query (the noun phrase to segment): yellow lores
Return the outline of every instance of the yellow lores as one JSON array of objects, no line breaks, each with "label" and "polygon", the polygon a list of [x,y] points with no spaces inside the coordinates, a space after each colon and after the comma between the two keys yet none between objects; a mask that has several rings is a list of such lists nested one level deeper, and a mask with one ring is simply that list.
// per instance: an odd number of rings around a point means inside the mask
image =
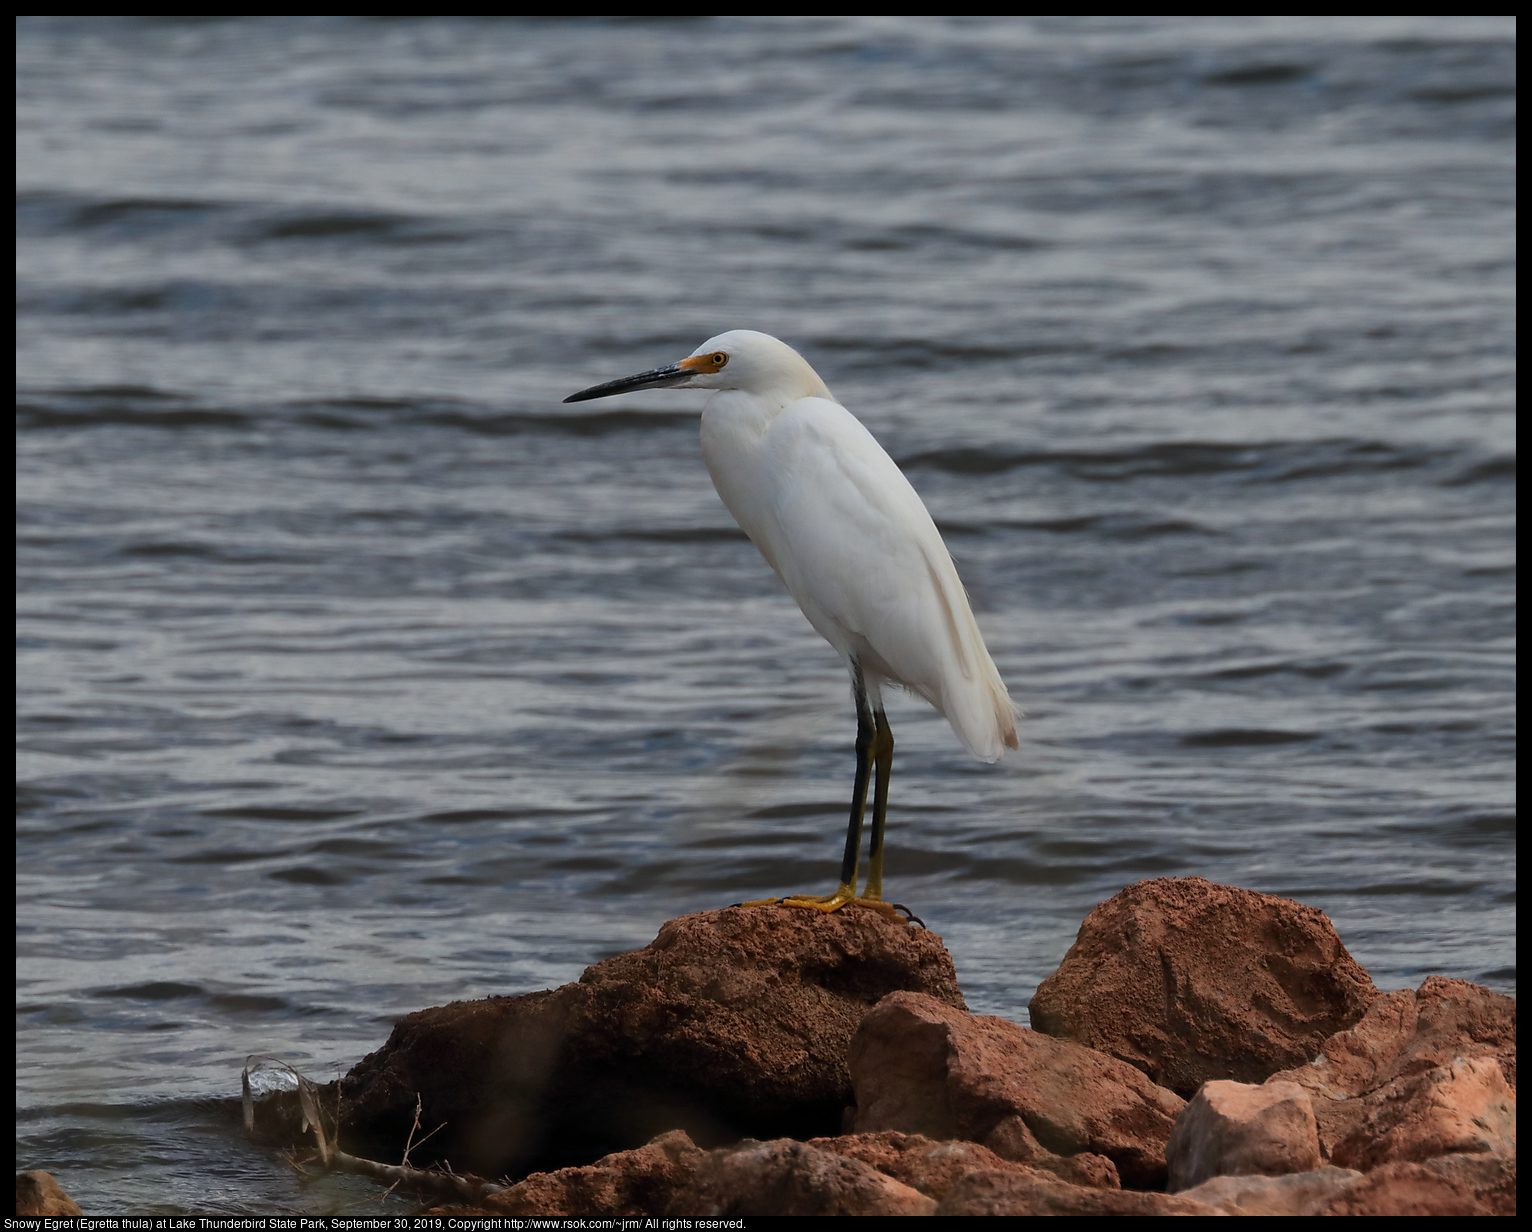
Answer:
[{"label": "yellow lores", "polygon": [[[757,331],[735,330],[711,338],[690,356],[674,364],[584,390],[564,400],[572,403],[655,386],[715,389],[702,414],[702,450],[716,489],[727,508],[789,590],[812,625],[836,649],[849,669],[858,717],[857,766],[844,859],[837,890],[825,896],[796,895],[765,901],[832,911],[852,902],[894,914],[882,900],[883,841],[893,741],[880,696],[884,683],[900,686],[921,696],[947,718],[959,740],[973,756],[992,762],[1017,745],[1014,706],[982,639],[954,564],[925,506],[900,470],[863,425],[839,404],[810,365],[787,344]],[[868,879],[862,896],[856,894],[860,838],[869,779],[875,784]]]}]

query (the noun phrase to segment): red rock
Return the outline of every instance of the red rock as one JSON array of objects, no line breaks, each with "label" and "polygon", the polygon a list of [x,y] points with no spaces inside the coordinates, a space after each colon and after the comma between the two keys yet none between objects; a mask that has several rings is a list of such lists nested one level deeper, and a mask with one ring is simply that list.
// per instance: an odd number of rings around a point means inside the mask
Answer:
[{"label": "red rock", "polygon": [[1492,1056],[1499,1063],[1510,1087],[1515,1088],[1516,1054],[1516,1001],[1469,982],[1430,976],[1418,991],[1400,990],[1378,998],[1354,1026],[1325,1040],[1319,1056],[1308,1066],[1295,1068],[1290,1079],[1332,1099],[1350,1098],[1380,1086],[1395,1078],[1448,1064],[1458,1057]]},{"label": "red rock", "polygon": [[[473,1208],[454,1206],[432,1209],[431,1215],[621,1217],[625,1216],[672,1217],[728,1211],[733,1214],[818,1213],[828,1214],[927,1213],[956,1180],[971,1170],[1027,1170],[1001,1160],[983,1146],[966,1142],[936,1142],[919,1136],[887,1133],[821,1138],[805,1144],[782,1140],[766,1143],[749,1142],[708,1154],[694,1146],[685,1135],[675,1130],[638,1149],[616,1153],[587,1166],[534,1174]],[[851,1170],[839,1168],[820,1156],[834,1156],[857,1162]],[[862,1171],[863,1164],[897,1185],[871,1180]]]},{"label": "red rock", "polygon": [[17,1215],[33,1217],[79,1216],[84,1212],[67,1194],[52,1175],[42,1169],[17,1174]]},{"label": "red rock", "polygon": [[1045,980],[1030,1003],[1032,1025],[1041,1032],[1082,1044],[1134,1064],[1157,1083],[1190,1097],[1204,1081],[1227,1079],[1256,1084],[1274,1072],[1310,1061],[1327,1038],[1357,1022],[1379,994],[1366,973],[1346,952],[1329,920],[1319,910],[1289,900],[1192,878],[1140,881],[1091,911],[1057,971]]},{"label": "red rock", "polygon": [[704,1147],[752,1136],[833,1134],[852,1095],[846,1047],[861,1018],[883,995],[896,990],[919,991],[960,1010],[963,1005],[950,958],[937,935],[852,906],[834,914],[758,906],[699,913],[667,922],[650,946],[597,963],[576,983],[553,991],[454,1004],[409,1015],[399,1022],[386,1045],[356,1066],[343,1084],[343,1145],[372,1158],[397,1158],[414,1118],[416,1093],[421,1094],[423,1127],[447,1126],[414,1154],[417,1162],[446,1158],[458,1169],[489,1176],[584,1163],[679,1128]]},{"label": "red rock", "polygon": [[921,1135],[908,1135],[892,1131],[814,1139],[810,1144],[817,1149],[859,1160],[929,1197],[940,1200],[955,1181],[968,1172],[978,1170],[1023,1171],[1022,1166],[1009,1163],[984,1146],[966,1141],[934,1141]]},{"label": "red rock", "polygon": [[1516,1000],[1466,981],[1430,975],[1416,992],[1417,1017],[1414,1035],[1393,1067],[1392,1076],[1412,1069],[1420,1071],[1446,1064],[1459,1057],[1492,1057],[1497,1061],[1510,1088],[1516,1087]]},{"label": "red rock", "polygon": [[1332,1166],[1278,1177],[1220,1176],[1176,1195],[1220,1208],[1230,1215],[1261,1216],[1310,1216],[1322,1214],[1472,1214],[1512,1216],[1516,1215],[1515,1160],[1483,1155],[1441,1157],[1418,1164],[1387,1165],[1371,1174]]},{"label": "red rock", "polygon": [[1421,1167],[1458,1185],[1472,1194],[1475,1200],[1487,1209],[1490,1214],[1501,1216],[1514,1216],[1516,1212],[1516,1156],[1475,1154],[1442,1156],[1425,1161]]},{"label": "red rock", "polygon": [[1498,1062],[1491,1058],[1461,1059],[1429,1071],[1397,1078],[1368,1097],[1366,1114],[1332,1154],[1337,1164],[1369,1171],[1387,1162],[1422,1162],[1438,1156],[1475,1154],[1514,1155],[1516,1147],[1516,1099],[1505,1081]]},{"label": "red rock", "polygon": [[985,1139],[985,1145],[1000,1159],[1029,1166],[1049,1172],[1072,1184],[1095,1188],[1118,1189],[1122,1186],[1116,1167],[1111,1160],[1102,1155],[1084,1152],[1069,1156],[1058,1155],[1041,1146],[1021,1116],[1015,1115],[1002,1119]]},{"label": "red rock", "polygon": [[935,1201],[856,1158],[831,1153],[802,1142],[781,1140],[747,1143],[713,1152],[704,1162],[694,1183],[672,1200],[669,1214],[680,1217],[928,1215],[935,1209]]},{"label": "red rock", "polygon": [[1391,1071],[1405,1048],[1413,1038],[1418,1018],[1416,993],[1407,989],[1389,993],[1377,999],[1354,1026],[1331,1037],[1322,1044],[1320,1055],[1308,1065],[1273,1075],[1268,1081],[1295,1081],[1320,1096],[1335,1100],[1349,1099],[1379,1085]]},{"label": "red rock", "polygon": [[954,1183],[933,1213],[939,1216],[1223,1216],[1224,1210],[1177,1195],[1088,1188],[1071,1185],[1049,1174],[1027,1169],[1020,1172],[975,1171],[967,1174]]},{"label": "red rock", "polygon": [[1320,1148],[1312,1102],[1303,1087],[1290,1083],[1245,1084],[1228,1081],[1207,1082],[1179,1116],[1166,1146],[1170,1192],[1188,1190],[1217,1175],[1279,1175],[1310,1172],[1320,1166]]},{"label": "red rock", "polygon": [[1315,1170],[1278,1176],[1220,1175],[1180,1193],[1180,1197],[1216,1207],[1231,1215],[1250,1216],[1309,1216],[1339,1196],[1362,1177],[1362,1173],[1326,1165]]},{"label": "red rock", "polygon": [[1377,1169],[1346,1188],[1314,1210],[1313,1214],[1323,1216],[1481,1216],[1495,1213],[1484,1203],[1477,1199],[1468,1187],[1449,1177],[1443,1176],[1418,1163],[1392,1163]]},{"label": "red rock", "polygon": [[[670,1131],[638,1149],[612,1154],[588,1166],[536,1173],[501,1192],[487,1196],[473,1214],[509,1216],[573,1216],[617,1218],[636,1215],[658,1217],[667,1214],[676,1195],[692,1184],[708,1154],[695,1146],[682,1131]],[[471,1213],[462,1209],[434,1213]]]},{"label": "red rock", "polygon": [[1032,1032],[1000,1018],[971,1016],[926,995],[902,992],[885,997],[863,1021],[852,1040],[848,1059],[857,1097],[856,1130],[863,1133],[892,1129],[939,1139],[961,1138],[983,1143],[1007,1117],[1020,1116],[1040,1144],[1055,1155],[1071,1156],[1086,1151],[1110,1158],[1125,1184],[1146,1188],[1161,1183],[1165,1175],[1164,1145],[1184,1101],[1147,1080],[1133,1067],[1086,1048]]},{"label": "red rock", "polygon": [[[1326,1040],[1314,1062],[1275,1074],[1269,1081],[1290,1081],[1305,1087],[1312,1096],[1322,1149],[1330,1157],[1356,1135],[1378,1134],[1390,1115],[1378,1109],[1379,1102],[1401,1107],[1410,1101],[1409,1092],[1422,1076],[1462,1058],[1494,1059],[1504,1073],[1515,1074],[1515,1001],[1464,981],[1432,976],[1415,993],[1405,989],[1379,998],[1356,1025]],[[1346,1149],[1352,1158],[1384,1158],[1369,1151],[1358,1137]]]}]

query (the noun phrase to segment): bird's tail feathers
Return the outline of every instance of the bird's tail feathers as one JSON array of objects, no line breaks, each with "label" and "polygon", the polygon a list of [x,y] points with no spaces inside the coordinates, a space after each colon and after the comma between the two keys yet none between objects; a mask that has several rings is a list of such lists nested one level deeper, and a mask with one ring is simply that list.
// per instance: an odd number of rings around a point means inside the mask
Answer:
[{"label": "bird's tail feathers", "polygon": [[950,637],[950,644],[959,672],[946,674],[942,699],[930,699],[947,717],[956,735],[971,754],[991,763],[999,760],[1006,748],[1019,748],[1015,723],[1020,711],[1013,703],[987,649],[956,571],[943,547],[943,559],[940,563],[927,554],[927,565]]},{"label": "bird's tail feathers", "polygon": [[1021,713],[1011,698],[986,652],[982,665],[987,669],[979,681],[965,680],[960,688],[949,690],[941,707],[956,735],[971,754],[987,762],[998,761],[1006,749],[1017,749],[1019,745],[1015,722]]}]

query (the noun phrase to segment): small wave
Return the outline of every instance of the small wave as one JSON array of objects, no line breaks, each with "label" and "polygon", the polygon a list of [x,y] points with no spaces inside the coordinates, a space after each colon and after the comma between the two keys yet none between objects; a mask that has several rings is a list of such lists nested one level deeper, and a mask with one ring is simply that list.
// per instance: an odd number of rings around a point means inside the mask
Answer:
[{"label": "small wave", "polygon": [[1473,484],[1506,481],[1515,482],[1517,475],[1517,457],[1513,454],[1496,456],[1488,460],[1472,464],[1442,482],[1444,486],[1464,486]]},{"label": "small wave", "polygon": [[1458,897],[1476,894],[1484,887],[1481,881],[1464,879],[1451,881],[1427,878],[1416,880],[1372,883],[1355,886],[1350,892],[1361,897],[1396,896]]},{"label": "small wave", "polygon": [[684,426],[695,428],[699,416],[694,412],[653,412],[611,409],[589,412],[525,412],[478,409],[471,403],[440,400],[421,401],[353,398],[299,403],[286,409],[304,425],[329,430],[348,431],[407,425],[446,427],[484,436],[540,435],[598,437],[633,431],[669,430]]},{"label": "small wave", "polygon": [[1276,675],[1296,675],[1311,679],[1325,679],[1348,671],[1349,664],[1333,662],[1309,663],[1282,661],[1253,664],[1215,670],[1204,674],[1204,678],[1218,680],[1250,680]]},{"label": "small wave", "polygon": [[363,810],[344,808],[308,808],[265,806],[246,806],[218,809],[204,810],[202,816],[237,819],[300,822],[324,821],[356,815]]},{"label": "small wave", "polygon": [[322,887],[340,886],[348,883],[349,878],[328,870],[301,866],[296,868],[274,871],[266,875],[271,879],[289,884]]},{"label": "small wave", "polygon": [[113,230],[142,235],[154,232],[184,229],[189,222],[225,211],[228,207],[221,203],[192,198],[170,197],[102,197],[62,192],[22,192],[17,195],[18,228],[23,234],[75,230]]},{"label": "small wave", "polygon": [[636,431],[695,429],[697,412],[610,410],[565,413],[527,412],[481,409],[468,402],[372,398],[310,400],[261,406],[210,406],[183,394],[149,387],[124,386],[19,391],[16,408],[17,429],[86,428],[96,426],[126,426],[174,429],[203,428],[249,429],[273,421],[332,431],[364,431],[402,426],[439,426],[487,436],[538,435],[597,437]]},{"label": "small wave", "polygon": [[1202,79],[1205,84],[1216,86],[1258,87],[1287,84],[1310,76],[1314,71],[1313,67],[1301,64],[1276,62],[1272,63],[1259,63],[1232,68],[1206,75]]},{"label": "small wave", "polygon": [[1268,729],[1239,729],[1227,728],[1186,734],[1181,737],[1182,746],[1197,748],[1217,748],[1269,746],[1308,742],[1319,738],[1319,733],[1272,730]]},{"label": "small wave", "polygon": [[235,409],[202,405],[182,395],[149,387],[125,385],[19,392],[16,406],[17,428],[85,427],[99,425],[127,425],[173,428],[200,427],[248,427],[253,421],[250,415]]},{"label": "small wave", "polygon": [[216,994],[208,997],[209,1003],[220,1009],[233,1012],[270,1012],[289,1008],[289,1002],[281,998],[248,994]]},{"label": "small wave", "polygon": [[1001,448],[955,448],[924,451],[899,460],[904,469],[932,469],[960,475],[991,475],[1028,467],[1052,468],[1081,481],[1112,482],[1153,477],[1246,476],[1253,482],[1272,483],[1420,468],[1437,463],[1452,463],[1462,468],[1464,445],[1436,449],[1377,441],[1342,438],[1313,441],[1280,441],[1251,444],[1212,442],[1157,442],[1115,449],[1089,450],[1008,450]]},{"label": "small wave", "polygon": [[1162,517],[1131,512],[1121,512],[1057,519],[1028,520],[996,523],[996,527],[1056,534],[1087,533],[1114,540],[1132,542],[1169,536],[1190,535],[1217,536],[1219,531],[1186,519]]},{"label": "small wave", "polygon": [[1122,450],[1033,450],[1011,451],[1001,449],[963,448],[931,450],[902,459],[899,464],[906,469],[930,468],[956,474],[989,475],[1027,467],[1040,467],[1061,470],[1077,478],[1109,480],[1132,478],[1141,475],[1184,475],[1225,473],[1252,470],[1259,447],[1188,442],[1150,444]]},{"label": "small wave", "polygon": [[960,342],[929,338],[893,338],[874,340],[859,336],[855,338],[818,337],[812,340],[814,352],[844,352],[841,366],[844,371],[864,370],[883,371],[892,368],[943,368],[989,362],[1009,363],[1041,357],[1083,353],[1089,348],[1074,344],[1022,344],[1003,341],[987,343],[970,340]]},{"label": "small wave", "polygon": [[673,430],[682,427],[695,428],[699,418],[695,412],[604,411],[599,413],[561,414],[506,413],[474,416],[441,414],[423,417],[426,422],[457,427],[470,432],[493,436],[528,434],[567,435],[593,437],[636,431]]},{"label": "small wave", "polygon": [[683,544],[748,541],[745,533],[737,527],[683,527],[600,531],[568,531],[556,533],[553,538],[569,542],[590,543],[603,543],[615,540],[652,543]]},{"label": "small wave", "polygon": [[390,246],[451,243],[463,241],[473,234],[460,223],[429,215],[409,215],[384,211],[304,210],[286,213],[249,224],[237,242],[255,245],[312,241],[357,241],[386,244]]},{"label": "small wave", "polygon": [[149,1001],[158,1001],[205,996],[205,990],[199,986],[168,981],[143,984],[98,990],[89,995],[100,998],[120,998]]}]

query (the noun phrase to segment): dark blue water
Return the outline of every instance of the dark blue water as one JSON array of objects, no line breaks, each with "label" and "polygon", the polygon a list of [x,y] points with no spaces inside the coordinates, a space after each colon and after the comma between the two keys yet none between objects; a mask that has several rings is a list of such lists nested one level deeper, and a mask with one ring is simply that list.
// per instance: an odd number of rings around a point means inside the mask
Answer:
[{"label": "dark blue water", "polygon": [[304,1188],[222,1117],[247,1052],[276,1052],[323,1080],[380,1044],[398,1014],[448,1000],[556,986],[602,956],[647,943],[667,917],[776,892],[831,888],[849,794],[853,716],[843,671],[715,497],[696,445],[701,394],[665,390],[566,408],[567,392],[676,359],[724,328],[761,328],[796,345],[903,466],[944,531],[1000,671],[1026,712],[1020,751],[993,768],[972,761],[923,702],[890,699],[897,739],[887,887],[947,940],[971,1008],[1018,1019],[1092,905],[1143,876],[1196,874],[1318,905],[1384,989],[1443,972],[1514,992],[1514,26],[1509,18],[577,20],[25,19],[18,25],[19,1164],[52,1170],[90,1213],[379,1210],[370,1182]]}]

